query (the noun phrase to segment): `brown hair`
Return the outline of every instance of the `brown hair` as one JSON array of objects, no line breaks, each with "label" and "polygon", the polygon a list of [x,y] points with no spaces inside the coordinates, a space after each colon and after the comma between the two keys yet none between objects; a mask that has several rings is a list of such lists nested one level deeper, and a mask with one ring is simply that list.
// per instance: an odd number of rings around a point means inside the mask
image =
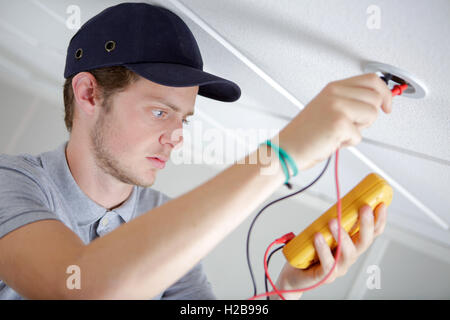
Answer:
[{"label": "brown hair", "polygon": [[[116,93],[122,91],[139,79],[138,75],[132,71],[122,66],[114,66],[110,67],[105,67],[87,71],[92,74],[96,80],[101,95],[96,97],[102,100],[105,107],[105,112],[108,113],[110,109],[109,99]],[[63,88],[65,111],[64,121],[68,132],[71,133],[73,124],[74,112],[75,107],[74,102],[75,102],[72,85],[72,80],[75,75],[73,75],[65,80]]]}]

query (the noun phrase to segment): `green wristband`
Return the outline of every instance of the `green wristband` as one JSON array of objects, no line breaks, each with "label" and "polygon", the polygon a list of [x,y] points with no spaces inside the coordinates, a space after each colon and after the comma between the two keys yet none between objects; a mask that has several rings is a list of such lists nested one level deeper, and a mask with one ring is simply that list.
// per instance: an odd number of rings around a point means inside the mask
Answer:
[{"label": "green wristband", "polygon": [[293,172],[293,176],[295,177],[298,173],[298,169],[295,163],[295,162],[288,153],[281,148],[281,147],[273,145],[270,141],[271,140],[267,140],[266,143],[267,144],[271,147],[276,149],[276,151],[280,154],[281,152],[282,157],[286,159],[291,168]]},{"label": "green wristband", "polygon": [[296,176],[297,172],[297,168],[295,164],[286,152],[276,145],[272,144],[270,140],[266,140],[265,143],[266,144],[272,148],[278,155],[281,164],[286,177],[285,185],[290,189],[292,188],[292,187],[289,182],[290,176],[289,171],[286,164],[286,160],[283,154],[288,155],[288,156],[294,167],[295,168],[293,170]]},{"label": "green wristband", "polygon": [[288,164],[289,164],[293,171],[293,177],[295,177],[298,173],[298,169],[295,162],[289,154],[284,151],[284,150],[280,148],[280,152],[281,151],[284,158],[287,159]]}]

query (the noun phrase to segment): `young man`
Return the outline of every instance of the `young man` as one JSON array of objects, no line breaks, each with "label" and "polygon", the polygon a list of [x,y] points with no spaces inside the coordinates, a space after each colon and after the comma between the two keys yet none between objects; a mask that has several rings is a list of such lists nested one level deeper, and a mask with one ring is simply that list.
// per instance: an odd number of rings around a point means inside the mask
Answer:
[{"label": "young man", "polygon": [[[196,94],[230,103],[240,97],[240,88],[232,82],[204,72],[200,52],[192,33],[181,19],[167,9],[142,3],[125,3],[106,9],[83,25],[70,42],[66,62],[64,96],[66,113],[65,120],[71,138],[54,150],[37,155],[0,155],[0,299],[215,299],[214,295],[202,269],[201,259],[244,220],[284,182],[284,174],[276,156],[264,145],[248,156],[244,164],[235,164],[197,188],[175,199],[151,189],[158,171],[169,158],[173,148],[182,142],[181,128],[188,115],[194,113]],[[339,148],[360,143],[360,130],[371,125],[375,120],[381,107],[388,114],[391,109],[391,93],[385,84],[373,73],[330,83],[273,140],[292,156],[301,172],[326,159]],[[360,255],[384,229],[387,211],[381,204],[373,213],[369,206],[361,207],[360,236],[354,243],[346,232],[342,230],[342,256],[329,282],[344,274]],[[306,270],[295,269],[286,264],[278,278],[278,289],[292,289],[311,285],[320,280],[331,268],[334,258],[328,246],[317,237],[316,247],[321,263]],[[273,175],[262,175],[261,154],[268,154],[278,168]],[[73,270],[79,272],[78,285],[74,287],[68,279]],[[301,294],[285,294],[288,299],[299,299]],[[258,164],[250,164],[249,158],[255,156]],[[330,229],[336,235],[331,221]]]}]

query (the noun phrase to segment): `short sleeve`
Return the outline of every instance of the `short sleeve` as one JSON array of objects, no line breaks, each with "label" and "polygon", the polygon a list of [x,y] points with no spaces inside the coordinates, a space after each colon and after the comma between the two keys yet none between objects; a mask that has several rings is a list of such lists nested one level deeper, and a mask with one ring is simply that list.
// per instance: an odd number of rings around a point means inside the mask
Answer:
[{"label": "short sleeve", "polygon": [[25,173],[17,169],[6,167],[0,164],[0,238],[12,231],[27,224],[40,220],[51,219],[60,220],[57,215],[50,210],[49,203],[44,192],[36,180],[29,173]]},{"label": "short sleeve", "polygon": [[164,292],[161,299],[166,300],[213,300],[217,299],[214,293],[213,293],[211,284],[210,284],[204,271],[202,263],[200,261],[194,268],[181,278]]}]

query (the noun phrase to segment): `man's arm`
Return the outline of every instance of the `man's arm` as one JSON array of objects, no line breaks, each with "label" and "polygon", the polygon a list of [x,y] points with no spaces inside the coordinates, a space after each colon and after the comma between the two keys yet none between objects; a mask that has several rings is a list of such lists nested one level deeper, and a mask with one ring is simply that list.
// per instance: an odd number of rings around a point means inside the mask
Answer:
[{"label": "man's arm", "polygon": [[[261,164],[250,164],[250,157],[246,156],[245,164],[235,164],[197,188],[146,213],[99,239],[94,240],[83,252],[78,262],[81,270],[93,270],[93,273],[85,274],[83,278],[87,292],[93,292],[100,288],[99,296],[103,298],[126,298],[145,299],[150,298],[163,291],[189,271],[221,241],[240,224],[266,199],[283,183],[284,175],[280,165],[273,175],[261,175]],[[263,145],[253,153],[257,156],[271,151]],[[278,163],[276,155],[272,160]]]},{"label": "man's arm", "polygon": [[206,274],[203,268],[203,264],[200,262],[190,271],[175,283],[166,290],[161,297],[161,299],[166,300],[213,300],[217,299],[214,293],[211,285],[207,278]]},{"label": "man's arm", "polygon": [[66,281],[70,275],[66,273],[67,267],[74,265],[85,246],[81,239],[71,230],[58,220],[40,220],[23,226],[7,234],[0,239],[0,279],[23,297],[29,299],[61,299],[68,296]]},{"label": "man's arm", "polygon": [[[9,233],[0,240],[0,279],[24,297],[33,299],[48,298],[103,298],[150,299],[166,289],[190,270],[226,236],[248,217],[251,212],[280,186],[285,179],[280,165],[273,175],[263,175],[260,171],[262,167],[258,151],[271,157],[273,163],[278,164],[278,158],[270,153],[272,149],[262,146],[246,157],[245,164],[235,164],[197,188],[152,210],[125,224],[108,234],[86,245],[69,229],[60,221],[44,220],[28,224]],[[81,271],[81,289],[67,290],[66,281],[69,276],[66,272],[69,265],[78,265]],[[258,164],[249,164],[252,154],[258,158]]]}]

